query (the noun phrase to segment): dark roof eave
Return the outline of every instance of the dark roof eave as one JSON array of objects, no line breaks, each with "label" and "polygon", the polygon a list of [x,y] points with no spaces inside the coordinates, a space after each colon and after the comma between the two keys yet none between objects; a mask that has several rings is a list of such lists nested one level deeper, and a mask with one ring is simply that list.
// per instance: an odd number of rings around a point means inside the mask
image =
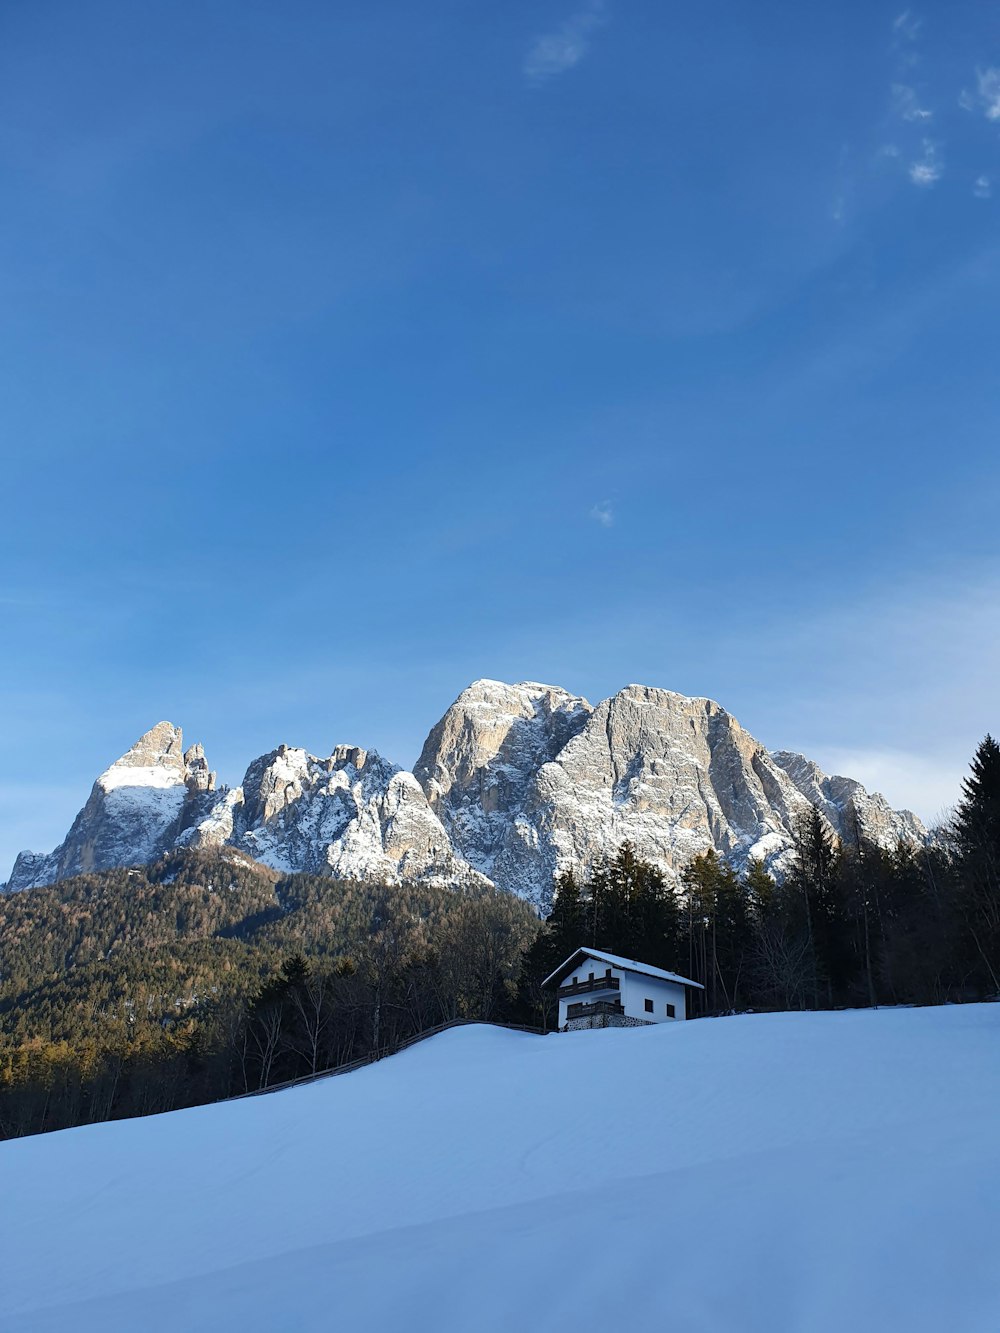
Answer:
[{"label": "dark roof eave", "polygon": [[[603,952],[589,949],[585,946],[581,946],[576,950],[548,976],[541,983],[542,988],[546,989],[553,985],[557,985],[570,972],[574,970],[580,957],[592,957]],[[701,984],[690,979],[678,976],[671,978],[677,984],[696,989],[705,989]],[[616,965],[620,970],[630,971],[635,975],[650,975],[639,970],[626,967],[621,964],[613,964],[612,971]]]}]

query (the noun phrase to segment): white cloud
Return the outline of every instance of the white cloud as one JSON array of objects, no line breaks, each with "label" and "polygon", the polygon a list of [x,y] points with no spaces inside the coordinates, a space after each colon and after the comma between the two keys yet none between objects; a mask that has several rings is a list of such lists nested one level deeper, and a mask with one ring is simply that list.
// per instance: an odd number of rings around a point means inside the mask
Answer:
[{"label": "white cloud", "polygon": [[895,749],[855,749],[830,746],[810,755],[827,773],[850,776],[871,791],[883,794],[898,808],[912,809],[931,826],[942,822],[960,795],[962,778],[966,775],[969,756],[946,753],[930,755]]},{"label": "white cloud", "polygon": [[973,185],[973,193],[976,198],[985,199],[989,199],[992,193],[991,180],[987,175],[984,174],[977,177]]},{"label": "white cloud", "polygon": [[977,70],[977,88],[978,102],[984,114],[988,120],[995,121],[1000,120],[1000,67],[991,67],[984,70]]},{"label": "white cloud", "polygon": [[921,106],[915,90],[910,86],[902,84],[892,84],[892,94],[895,113],[904,120],[910,122],[920,122],[929,120],[933,114],[931,110]]},{"label": "white cloud", "polygon": [[895,54],[899,69],[914,69],[922,62],[918,48],[918,42],[923,24],[923,20],[915,16],[911,10],[907,9],[897,16],[892,25],[893,36],[890,50]]},{"label": "white cloud", "polygon": [[924,187],[934,184],[940,177],[941,172],[939,167],[932,163],[920,162],[912,165],[909,172],[911,181],[915,184]]},{"label": "white cloud", "polygon": [[607,528],[613,526],[615,519],[614,511],[610,501],[602,501],[592,507],[590,513],[590,517],[601,526]]},{"label": "white cloud", "polygon": [[524,58],[522,69],[524,74],[531,82],[539,83],[564,72],[577,65],[589,49],[591,33],[605,20],[605,8],[603,0],[593,0],[569,18],[556,31],[536,37]]},{"label": "white cloud", "polygon": [[911,9],[905,9],[894,19],[892,27],[897,39],[901,41],[914,42],[917,38],[923,23],[922,19],[913,15]]},{"label": "white cloud", "polygon": [[926,188],[937,182],[941,177],[943,168],[938,158],[936,146],[930,140],[924,140],[922,157],[910,165],[909,172],[910,179],[915,185]]},{"label": "white cloud", "polygon": [[883,793],[894,805],[912,808],[927,821],[957,800],[972,752],[987,730],[997,729],[995,666],[1000,650],[1000,568],[955,568],[943,576],[886,586],[786,631],[782,642],[789,679],[801,668],[804,698],[781,701],[788,714],[798,713],[795,748]]}]

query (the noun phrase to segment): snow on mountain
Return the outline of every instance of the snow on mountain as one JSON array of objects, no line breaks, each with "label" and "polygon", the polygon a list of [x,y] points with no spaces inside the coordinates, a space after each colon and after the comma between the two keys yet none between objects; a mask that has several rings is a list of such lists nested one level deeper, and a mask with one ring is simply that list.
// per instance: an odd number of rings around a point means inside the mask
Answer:
[{"label": "snow on mountain", "polygon": [[428,736],[414,770],[433,809],[443,820],[456,846],[486,875],[503,880],[505,855],[513,824],[523,807],[535,776],[584,725],[592,710],[589,702],[556,687],[527,682],[515,685],[480,679],[463,692]]},{"label": "snow on mountain", "polygon": [[[470,883],[482,880],[454,851],[441,823],[433,813],[417,780],[373,751],[338,745],[329,758],[319,759],[301,749],[283,746],[249,766],[239,797],[231,799],[232,827],[226,839],[269,866],[287,872],[331,873],[334,877],[395,882],[403,879],[439,883]],[[191,832],[191,845],[205,845],[215,838],[214,815]]]},{"label": "snow on mountain", "polygon": [[136,1333],[356,1329],[371,1333],[432,1329],[439,1333],[638,1328],[784,1333],[995,1332],[1000,1299],[995,1219],[1000,1180],[995,1108],[1000,1100],[1000,1005],[761,1015],[540,1037],[475,1026],[444,1033],[375,1066],[285,1092],[140,1119],[85,1127],[0,1144],[5,1206],[0,1214],[4,1276],[0,1333]]},{"label": "snow on mountain", "polygon": [[[880,796],[870,797],[859,784],[792,764],[792,756],[773,756],[714,701],[632,684],[594,708],[567,695],[561,727],[543,727],[544,718],[522,724],[537,742],[531,752],[535,762],[516,767],[516,780],[503,789],[495,779],[491,745],[476,745],[478,737],[503,735],[512,698],[525,710],[537,700],[563,694],[543,685],[500,687],[482,681],[461,695],[428,739],[416,771],[461,855],[485,874],[542,906],[550,899],[554,874],[567,869],[585,872],[628,841],[669,874],[677,874],[693,856],[713,846],[739,867],[755,856],[780,873],[788,865],[796,824],[815,801],[838,836],[854,839],[856,828],[885,847],[927,837],[915,815],[894,813]],[[488,728],[495,716],[505,719],[497,734]]]},{"label": "snow on mountain", "polygon": [[89,797],[62,844],[46,856],[23,852],[16,861],[7,888],[19,889],[47,883],[76,874],[118,866],[149,862],[173,845],[184,824],[187,808],[214,787],[215,775],[208,771],[200,745],[184,754],[181,729],[163,721],[142,736],[131,749],[97,778]]},{"label": "snow on mountain", "polygon": [[465,690],[431,731],[412,774],[359,747],[338,746],[327,759],[284,745],[252,762],[239,789],[217,789],[200,745],[182,753],[181,730],[162,722],[101,777],[63,844],[50,854],[21,853],[7,888],[18,889],[51,882],[71,874],[148,861],[173,846],[212,847],[230,843],[278,870],[328,873],[343,878],[498,884],[543,907],[550,901],[555,874],[567,869],[585,873],[626,841],[672,876],[694,855],[713,846],[738,866],[757,856],[780,874],[789,861],[796,824],[814,803],[844,840],[863,835],[885,847],[927,838],[920,821],[847,778],[829,777],[801,755],[770,753],[715,702],[634,684],[596,706],[557,687],[529,682],[512,685],[482,679]]},{"label": "snow on mountain", "polygon": [[772,752],[771,758],[789,777],[805,798],[819,809],[842,837],[850,839],[857,834],[883,846],[892,846],[899,840],[917,842],[926,840],[926,831],[921,821],[909,810],[894,811],[880,794],[867,792],[859,782],[846,777],[825,775],[816,763],[799,754],[790,752]]}]

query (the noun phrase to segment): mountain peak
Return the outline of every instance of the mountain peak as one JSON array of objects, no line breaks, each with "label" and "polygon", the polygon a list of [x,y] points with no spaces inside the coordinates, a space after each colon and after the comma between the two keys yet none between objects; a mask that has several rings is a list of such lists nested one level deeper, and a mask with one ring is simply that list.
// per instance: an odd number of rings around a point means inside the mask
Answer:
[{"label": "mountain peak", "polygon": [[167,721],[161,721],[142,735],[111,767],[170,767],[182,769],[184,765],[182,729]]},{"label": "mountain peak", "polygon": [[671,877],[695,855],[713,847],[739,868],[755,857],[780,874],[791,861],[798,821],[815,806],[836,834],[848,841],[860,836],[886,848],[927,839],[920,821],[848,778],[827,776],[813,761],[784,751],[771,754],[717,702],[633,682],[595,706],[559,687],[529,680],[513,684],[482,677],[465,688],[428,735],[412,774],[359,745],[337,745],[326,759],[285,744],[251,762],[241,788],[217,790],[201,745],[184,750],[181,728],[159,722],[100,777],[63,843],[50,855],[21,854],[7,888],[16,889],[54,882],[69,875],[151,860],[173,847],[236,847],[284,874],[297,871],[387,882],[404,879],[453,884],[494,883],[543,906],[550,900],[555,877],[564,869],[587,875],[627,842]]}]

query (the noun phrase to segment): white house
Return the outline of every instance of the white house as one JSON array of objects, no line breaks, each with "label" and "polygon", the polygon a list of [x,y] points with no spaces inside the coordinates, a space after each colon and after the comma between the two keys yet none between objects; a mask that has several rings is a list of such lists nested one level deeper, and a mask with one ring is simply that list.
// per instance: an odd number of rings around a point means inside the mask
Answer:
[{"label": "white house", "polygon": [[647,964],[587,948],[579,948],[541,983],[546,987],[558,987],[559,1014],[558,1030],[619,1026],[634,1026],[685,1019],[687,988],[704,989],[699,983]]}]

